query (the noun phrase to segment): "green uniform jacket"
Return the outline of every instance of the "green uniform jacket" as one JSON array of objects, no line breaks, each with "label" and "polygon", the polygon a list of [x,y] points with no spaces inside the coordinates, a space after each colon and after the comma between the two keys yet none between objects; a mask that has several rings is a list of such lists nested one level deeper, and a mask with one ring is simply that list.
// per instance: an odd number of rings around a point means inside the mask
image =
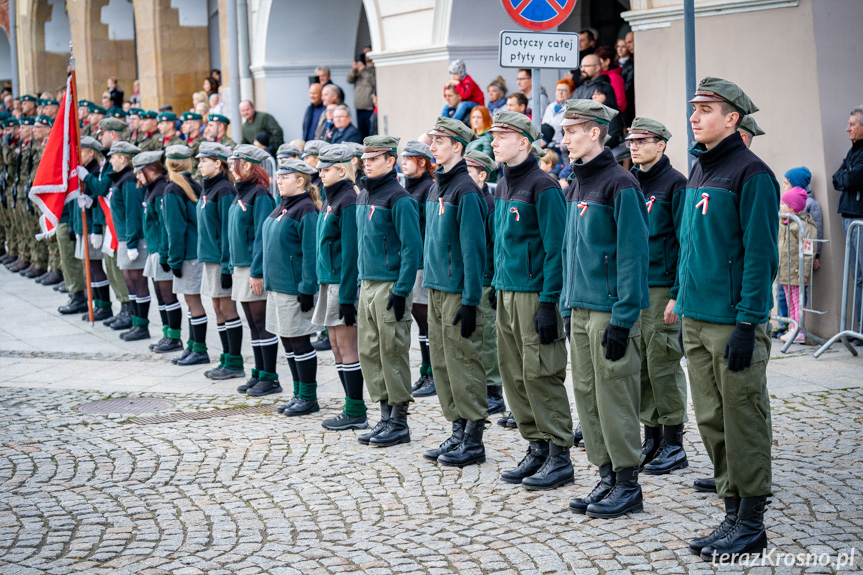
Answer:
[{"label": "green uniform jacket", "polygon": [[180,138],[179,134],[175,133],[175,134],[167,138],[160,135],[159,140],[160,148],[163,150],[170,146],[177,145],[186,145],[186,142]]},{"label": "green uniform jacket", "polygon": [[406,298],[412,291],[423,249],[420,233],[417,203],[398,182],[397,174],[394,170],[377,178],[362,177],[363,189],[357,199],[357,220],[359,251],[359,280],[395,282],[391,293]]},{"label": "green uniform jacket", "polygon": [[237,193],[231,205],[229,212],[229,240],[231,256],[231,266],[236,267],[250,267],[250,274],[252,278],[263,279],[263,247],[261,230],[265,221],[275,206],[275,202],[267,189],[255,185],[251,180],[238,181],[236,187]]},{"label": "green uniform jacket", "polygon": [[270,135],[270,144],[275,150],[284,143],[283,131],[281,127],[272,115],[264,112],[256,111],[252,122],[243,121],[241,130],[242,136],[242,144],[253,144],[258,133],[265,132]]},{"label": "green uniform jacket", "polygon": [[319,210],[308,192],[293,196],[281,196],[280,202],[264,221],[262,230],[263,244],[263,266],[264,286],[266,290],[293,295],[300,294],[313,295],[318,291],[317,269],[317,226]]},{"label": "green uniform jacket", "polygon": [[778,259],[777,241],[778,235],[779,186],[773,173],[757,156],[746,148],[738,133],[733,133],[709,151],[699,144],[690,151],[699,158],[693,166],[686,186],[682,219],[678,234],[680,249],[678,271],[680,288],[674,312],[681,316],[717,324],[733,324],[737,321],[758,324],[768,321],[772,302],[772,285],[777,273]]},{"label": "green uniform jacket", "polygon": [[[417,202],[420,227],[420,234],[424,246],[426,234],[426,226],[425,207],[428,194],[434,183],[432,176],[426,171],[419,177],[414,178],[410,177],[406,177],[404,186],[413,199]],[[423,269],[424,265],[424,254],[421,254],[419,269]]]},{"label": "green uniform jacket", "polygon": [[426,265],[424,269],[423,286],[445,292],[462,294],[462,304],[466,306],[478,306],[482,296],[482,283],[486,257],[485,227],[488,205],[480,190],[469,176],[466,164],[462,158],[450,171],[445,172],[442,167],[435,171],[435,183],[429,192],[425,208],[427,234],[424,248]]},{"label": "green uniform jacket", "polygon": [[355,304],[357,300],[358,270],[358,250],[356,206],[357,195],[351,180],[342,180],[334,185],[326,187],[326,199],[322,206],[317,225],[317,277],[321,284],[339,284],[339,304]]},{"label": "green uniform jacket", "polygon": [[497,290],[539,293],[539,301],[543,303],[559,303],[562,282],[562,269],[561,252],[565,226],[566,210],[563,193],[556,181],[540,169],[536,159],[532,154],[521,164],[504,167],[504,175],[497,187],[495,197],[495,217],[494,276],[492,284]]},{"label": "green uniform jacket", "polygon": [[[136,241],[142,237],[142,211],[143,191],[137,187],[136,178],[130,166],[119,172],[109,172],[108,177],[111,183],[108,194],[111,213],[118,241],[126,241],[130,234]],[[132,230],[127,230],[127,222],[132,225]],[[133,203],[127,211],[127,203]],[[90,175],[84,180],[89,181]]]},{"label": "green uniform jacket", "polygon": [[[93,198],[93,204],[86,210],[88,229],[89,234],[103,234],[105,219],[92,183],[88,187],[87,180],[96,184],[99,190],[105,190],[102,195],[106,195],[109,181],[106,173],[104,185],[99,179],[102,166],[95,158],[85,167],[90,173],[85,177],[81,192]],[[70,211],[70,224],[76,234],[83,235],[83,228],[81,210],[75,202],[74,204],[66,204]],[[110,162],[105,161],[106,170],[111,170]]]},{"label": "green uniform jacket", "polygon": [[217,142],[231,149],[232,151],[237,146],[236,142],[229,137],[228,136],[224,136]]},{"label": "green uniform jacket", "polygon": [[202,135],[198,132],[190,135],[185,142],[185,143],[192,151],[191,159],[192,169],[191,173],[194,180],[200,184],[202,183],[203,177],[198,168],[199,160],[197,156],[199,152],[200,145],[204,140]]},{"label": "green uniform jacket", "polygon": [[477,150],[493,158],[494,158],[493,150],[491,145],[493,137],[493,133],[492,133],[487,130],[466,145],[466,150]]},{"label": "green uniform jacket", "polygon": [[198,261],[221,264],[221,274],[233,274],[233,268],[231,263],[228,224],[230,207],[234,199],[235,191],[225,174],[220,174],[212,178],[204,178],[202,192],[196,207],[198,231],[197,257]]},{"label": "green uniform jacket", "polygon": [[483,276],[483,286],[491,286],[494,274],[494,247],[495,225],[495,203],[494,196],[490,191],[488,185],[484,183],[482,192],[484,198],[487,203],[487,212],[485,229],[486,243],[486,263]]},{"label": "green uniform jacket", "polygon": [[[160,213],[160,222],[162,230],[162,236],[160,250],[160,263],[166,263],[173,269],[181,269],[184,260],[197,260],[198,234],[196,208],[196,201],[190,198],[182,188],[173,182],[169,182],[165,189],[163,200],[163,207]],[[201,197],[201,187],[192,179],[189,173],[182,174],[190,185],[196,197]]]},{"label": "green uniform jacket", "polygon": [[679,247],[677,232],[682,213],[684,191],[686,184],[686,177],[672,167],[667,157],[663,155],[659,161],[647,171],[641,170],[637,165],[631,169],[638,180],[646,202],[649,228],[649,260],[648,283],[649,287],[671,287],[671,299],[676,299],[678,288],[676,284]]},{"label": "green uniform jacket", "polygon": [[146,134],[138,133],[138,141],[135,145],[139,147],[143,151],[157,151],[162,149],[161,142],[161,134],[157,131]]},{"label": "green uniform jacket", "polygon": [[649,307],[648,274],[648,237],[647,212],[644,197],[634,176],[617,164],[610,149],[605,148],[602,153],[585,164],[573,163],[571,181],[566,193],[566,232],[563,250],[564,272],[564,294],[562,299],[564,307],[586,309],[612,313],[610,324],[629,329],[639,320],[641,310]]},{"label": "green uniform jacket", "polygon": [[164,234],[162,217],[161,213],[164,208],[164,197],[168,181],[163,176],[146,185],[144,200],[142,203],[144,220],[143,226],[144,230],[144,237],[147,247],[149,253],[161,253],[163,249]]}]

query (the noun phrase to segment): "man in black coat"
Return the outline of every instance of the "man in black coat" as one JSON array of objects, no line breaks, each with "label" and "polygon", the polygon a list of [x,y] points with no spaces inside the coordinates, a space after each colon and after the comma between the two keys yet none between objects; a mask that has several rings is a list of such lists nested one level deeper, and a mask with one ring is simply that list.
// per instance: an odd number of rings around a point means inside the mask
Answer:
[{"label": "man in black coat", "polygon": [[[855,304],[851,328],[858,331],[863,330],[863,318],[860,307],[863,296],[863,226],[858,225],[851,229],[852,222],[863,222],[863,106],[857,106],[851,112],[846,130],[853,145],[832,179],[833,186],[840,194],[838,211],[842,216],[843,229],[846,234],[851,233],[849,261],[851,266],[851,276],[855,282],[853,300]],[[863,341],[855,340],[856,345],[863,345]]]}]

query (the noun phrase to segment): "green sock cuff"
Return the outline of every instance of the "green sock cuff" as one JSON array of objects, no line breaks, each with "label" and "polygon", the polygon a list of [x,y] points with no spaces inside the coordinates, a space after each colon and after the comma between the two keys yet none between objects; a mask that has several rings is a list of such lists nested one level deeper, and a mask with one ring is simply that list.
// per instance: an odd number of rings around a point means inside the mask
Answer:
[{"label": "green sock cuff", "polygon": [[224,367],[232,369],[243,369],[243,357],[240,355],[236,355],[224,354]]},{"label": "green sock cuff", "polygon": [[181,329],[172,329],[166,325],[165,333],[165,337],[173,339],[181,339]]},{"label": "green sock cuff", "polygon": [[163,325],[162,328],[163,337],[167,338],[171,337],[168,334],[169,330],[169,326],[167,325]]},{"label": "green sock cuff", "polygon": [[[190,351],[193,351],[193,344],[194,344],[193,340],[189,339],[187,342],[186,349]],[[176,330],[177,336],[176,338],[179,339],[181,336],[181,330],[177,329],[179,330]]]},{"label": "green sock cuff", "polygon": [[217,367],[220,368],[224,367],[225,363],[225,358],[226,354],[224,353],[223,353],[219,355],[219,362]]},{"label": "green sock cuff", "polygon": [[198,353],[204,353],[208,351],[207,344],[204,342],[192,342],[192,351]]},{"label": "green sock cuff", "polygon": [[278,374],[276,373],[266,372],[259,369],[258,376],[258,381],[278,381]]},{"label": "green sock cuff", "polygon": [[419,370],[421,376],[423,376],[427,375],[427,364],[423,363],[421,363]]},{"label": "green sock cuff", "polygon": [[431,364],[427,365],[426,375],[430,377],[434,376],[433,375],[432,368]]},{"label": "green sock cuff", "polygon": [[142,327],[147,327],[149,324],[150,323],[148,319],[144,318],[138,318],[138,325]]},{"label": "green sock cuff", "polygon": [[107,308],[111,308],[111,303],[110,301],[98,300],[94,300],[95,307],[103,309]]},{"label": "green sock cuff", "polygon": [[300,383],[298,380],[294,380],[293,383],[293,392],[295,396],[299,396],[300,390]]},{"label": "green sock cuff", "polygon": [[251,377],[259,380],[260,372],[258,369],[254,368],[252,369],[251,370]]},{"label": "green sock cuff", "polygon": [[317,391],[317,382],[305,383],[307,382],[300,382],[299,396],[300,398],[307,401],[315,401],[317,398],[316,389]]},{"label": "green sock cuff", "polygon": [[358,400],[347,398],[345,400],[344,414],[351,416],[360,416],[365,415],[367,411],[365,403],[363,400]]}]

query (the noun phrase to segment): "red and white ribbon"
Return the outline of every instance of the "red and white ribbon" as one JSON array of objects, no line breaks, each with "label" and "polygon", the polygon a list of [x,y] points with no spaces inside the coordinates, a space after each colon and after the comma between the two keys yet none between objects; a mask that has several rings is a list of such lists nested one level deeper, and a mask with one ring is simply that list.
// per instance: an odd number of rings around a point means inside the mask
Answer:
[{"label": "red and white ribbon", "polygon": [[240,207],[244,212],[247,211],[247,208],[244,203],[241,199],[238,199],[238,204]]},{"label": "red and white ribbon", "polygon": [[646,203],[647,211],[648,215],[651,211],[654,203],[656,199],[655,196],[651,196],[649,200]]},{"label": "red and white ribbon", "polygon": [[516,220],[518,222],[520,218],[518,209],[515,207],[511,207],[509,210],[509,212],[515,214]]},{"label": "red and white ribbon", "polygon": [[373,214],[375,210],[375,205],[371,205],[370,207],[368,219],[371,220]]},{"label": "red and white ribbon", "polygon": [[443,199],[441,196],[439,199],[439,215],[443,215],[444,213],[444,206]]},{"label": "red and white ribbon", "polygon": [[701,207],[702,215],[706,215],[708,210],[709,198],[709,193],[702,193],[701,196],[702,199],[694,206],[697,208]]},{"label": "red and white ribbon", "polygon": [[280,222],[282,218],[283,218],[287,211],[286,209],[283,209],[277,219],[277,222]]},{"label": "red and white ribbon", "polygon": [[204,195],[202,197],[202,209],[206,206],[207,202],[207,197],[208,196]]},{"label": "red and white ribbon", "polygon": [[333,211],[332,206],[327,206],[327,209],[325,215],[325,222],[327,218],[332,212]]},{"label": "red and white ribbon", "polygon": [[580,216],[584,216],[589,206],[590,205],[586,202],[583,201],[576,204],[580,211],[579,214]]}]

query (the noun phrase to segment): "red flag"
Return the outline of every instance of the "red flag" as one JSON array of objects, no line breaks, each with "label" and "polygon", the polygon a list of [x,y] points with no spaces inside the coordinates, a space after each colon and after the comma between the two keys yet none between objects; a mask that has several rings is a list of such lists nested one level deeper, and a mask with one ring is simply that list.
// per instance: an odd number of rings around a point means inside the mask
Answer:
[{"label": "red flag", "polygon": [[109,198],[101,196],[97,199],[105,217],[106,227],[104,231],[104,239],[105,245],[108,245],[112,251],[112,256],[114,252],[115,254],[118,247],[118,239],[115,230],[112,213],[111,212]]},{"label": "red flag", "polygon": [[79,195],[79,182],[77,174],[77,168],[79,160],[79,139],[77,133],[77,104],[74,77],[74,73],[67,78],[67,86],[64,97],[48,139],[28,197],[40,208],[43,214],[39,219],[43,232],[50,233],[57,226],[66,202],[74,201]]}]

